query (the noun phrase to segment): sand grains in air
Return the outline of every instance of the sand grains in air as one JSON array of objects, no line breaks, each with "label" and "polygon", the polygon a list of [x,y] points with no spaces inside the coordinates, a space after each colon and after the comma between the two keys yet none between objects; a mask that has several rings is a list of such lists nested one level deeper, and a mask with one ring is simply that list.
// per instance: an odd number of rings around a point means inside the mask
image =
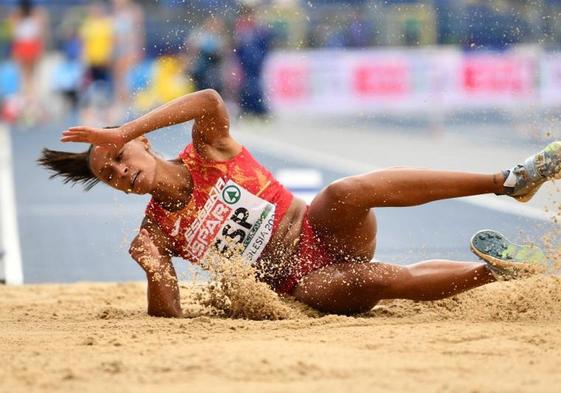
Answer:
[{"label": "sand grains in air", "polygon": [[[411,318],[418,321],[445,320],[490,321],[504,321],[561,320],[561,279],[557,276],[537,275],[527,279],[489,284],[443,300],[428,302],[416,302],[405,300],[393,300],[383,301],[370,312],[358,317],[395,318]],[[324,315],[288,297],[280,297],[265,284],[255,279],[255,270],[240,257],[225,258],[219,255],[213,255],[205,260],[205,267],[211,274],[210,283],[183,283],[182,300],[187,317],[212,316],[258,320],[271,320],[316,318]]]},{"label": "sand grains in air", "polygon": [[255,320],[271,320],[296,319],[312,315],[319,315],[319,313],[300,303],[288,298],[282,298],[265,283],[257,280],[255,269],[239,255],[230,255],[228,258],[217,253],[210,253],[201,264],[210,273],[210,281],[206,283],[183,283],[182,292],[186,292],[188,304],[183,306],[186,317],[209,316],[214,316]]}]

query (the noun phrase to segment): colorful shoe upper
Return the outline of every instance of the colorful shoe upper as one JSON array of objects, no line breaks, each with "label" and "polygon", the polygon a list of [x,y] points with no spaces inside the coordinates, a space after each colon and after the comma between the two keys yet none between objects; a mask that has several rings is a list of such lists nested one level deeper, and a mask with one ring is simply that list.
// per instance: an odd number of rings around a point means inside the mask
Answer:
[{"label": "colorful shoe upper", "polygon": [[517,165],[509,171],[504,182],[505,194],[513,197],[522,202],[528,202],[539,189],[544,182],[553,179],[557,179],[561,177],[561,141],[557,141],[549,144],[545,149],[534,155],[527,158],[524,163]]}]

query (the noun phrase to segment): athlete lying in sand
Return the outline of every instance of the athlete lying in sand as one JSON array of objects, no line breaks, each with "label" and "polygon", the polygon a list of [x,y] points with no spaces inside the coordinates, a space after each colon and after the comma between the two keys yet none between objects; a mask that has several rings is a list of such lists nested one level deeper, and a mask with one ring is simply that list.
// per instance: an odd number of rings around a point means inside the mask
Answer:
[{"label": "athlete lying in sand", "polygon": [[[235,243],[245,259],[255,266],[259,279],[267,282],[276,292],[290,294],[300,301],[325,312],[354,313],[370,310],[381,299],[437,300],[494,281],[500,276],[512,276],[519,269],[514,263],[492,256],[486,245],[474,247],[487,263],[430,260],[406,266],[373,262],[377,228],[373,208],[417,205],[441,199],[489,193],[511,196],[522,201],[529,200],[544,182],[561,174],[561,142],[554,142],[544,150],[511,169],[491,174],[466,173],[404,168],[392,168],[344,178],[325,187],[309,205],[294,197],[230,135],[228,114],[222,98],[213,90],[204,90],[181,97],[117,128],[101,129],[83,126],[73,127],[63,132],[62,142],[90,143],[90,148],[82,154],[44,150],[38,162],[69,182],[82,182],[87,190],[100,181],[122,192],[152,195],[140,231],[130,246],[130,255],[146,271],[148,282],[148,314],[157,316],[178,317],[182,315],[177,281],[170,257],[180,256],[194,263],[200,262],[211,247],[227,254]],[[153,153],[145,134],[163,127],[186,122],[193,119],[192,141],[176,159],[168,161]]]}]

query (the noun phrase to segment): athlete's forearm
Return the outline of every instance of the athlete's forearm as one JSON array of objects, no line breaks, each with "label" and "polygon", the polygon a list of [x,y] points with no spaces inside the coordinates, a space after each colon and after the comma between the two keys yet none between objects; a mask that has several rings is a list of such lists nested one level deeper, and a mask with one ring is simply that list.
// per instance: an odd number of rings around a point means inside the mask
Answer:
[{"label": "athlete's forearm", "polygon": [[174,317],[178,318],[183,316],[181,307],[179,289],[176,274],[170,261],[170,265],[162,268],[156,271],[147,271],[147,276],[148,286],[147,290],[148,306],[148,314],[152,316],[165,317]]},{"label": "athlete's forearm", "polygon": [[219,106],[222,99],[216,91],[207,89],[182,96],[167,103],[130,122],[125,124],[120,127],[126,141],[132,140],[149,132],[165,127],[186,122],[191,120],[203,118],[206,116],[212,116]]},{"label": "athlete's forearm", "polygon": [[164,256],[147,255],[143,254],[144,250],[144,246],[139,246],[135,247],[131,247],[131,255],[135,261],[139,264],[146,274],[148,285],[147,289],[148,311],[148,315],[163,317],[182,317],[182,312],[180,302],[180,297],[177,276],[170,257]]}]

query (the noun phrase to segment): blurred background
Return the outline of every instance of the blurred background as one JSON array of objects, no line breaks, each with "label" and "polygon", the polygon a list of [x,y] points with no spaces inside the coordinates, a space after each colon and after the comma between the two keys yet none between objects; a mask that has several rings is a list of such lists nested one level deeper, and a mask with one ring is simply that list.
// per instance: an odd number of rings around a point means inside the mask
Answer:
[{"label": "blurred background", "polygon": [[[140,1],[0,0],[0,278],[11,283],[142,279],[142,273],[127,256],[128,244],[142,218],[147,197],[125,197],[100,185],[88,193],[48,180],[48,174],[34,164],[42,147],[79,151],[86,148],[58,144],[59,135],[66,127],[78,124],[101,126],[120,124],[180,95],[206,88],[217,89],[228,103],[234,134],[295,192],[309,200],[322,186],[342,176],[392,165],[406,165],[458,170],[493,171],[510,167],[561,134],[561,0],[422,0],[315,0],[240,1],[226,0],[152,0]],[[529,205],[520,206],[503,199],[488,197],[446,202],[420,207],[380,211],[379,259],[400,264],[435,257],[472,259],[466,244],[472,232],[483,227],[497,228],[512,237],[555,248],[557,189],[552,185]],[[190,141],[189,128],[182,126],[149,135],[156,149],[172,159]],[[179,270],[186,275],[201,274],[181,261]]]}]

